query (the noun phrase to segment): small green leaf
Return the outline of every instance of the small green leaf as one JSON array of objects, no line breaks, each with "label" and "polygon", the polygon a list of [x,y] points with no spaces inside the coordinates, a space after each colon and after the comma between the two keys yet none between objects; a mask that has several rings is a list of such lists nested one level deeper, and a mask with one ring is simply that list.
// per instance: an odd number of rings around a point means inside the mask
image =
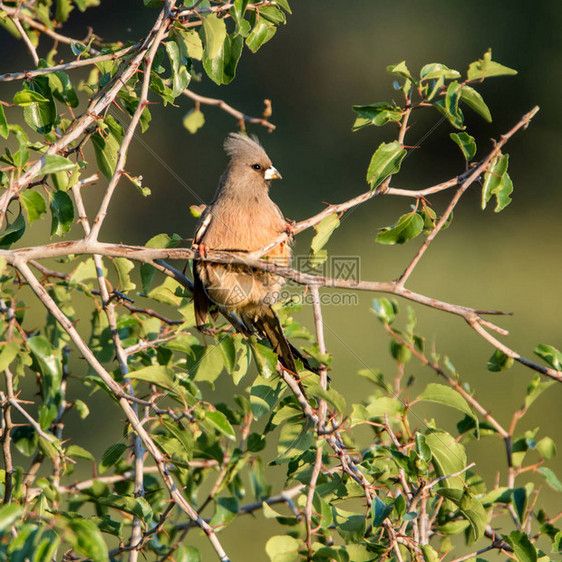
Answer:
[{"label": "small green leaf", "polygon": [[384,521],[392,512],[394,508],[394,504],[392,503],[388,504],[383,502],[378,496],[375,496],[375,500],[371,506],[371,513],[372,523],[374,527],[380,527]]},{"label": "small green leaf", "polygon": [[550,365],[553,369],[558,370],[562,370],[562,353],[556,348],[552,346],[544,344],[540,344],[535,348],[534,353],[540,357]]},{"label": "small green leaf", "polygon": [[528,387],[526,393],[525,401],[524,402],[525,408],[529,408],[532,404],[544,391],[556,382],[552,380],[542,382],[540,375],[537,375],[531,382]]},{"label": "small green leaf", "polygon": [[127,445],[124,443],[118,443],[111,445],[104,453],[100,465],[100,472],[104,472],[108,468],[116,464],[127,449]]},{"label": "small green leaf", "polygon": [[266,544],[266,552],[271,562],[293,562],[299,558],[299,554],[300,542],[296,539],[288,535],[281,535],[277,536],[274,536],[269,539]]},{"label": "small green leaf", "polygon": [[429,383],[423,392],[418,396],[418,400],[440,403],[454,408],[466,414],[471,417],[475,418],[475,416],[464,397],[451,387],[436,383]]},{"label": "small green leaf", "polygon": [[0,357],[0,372],[3,372],[13,361],[21,350],[20,344],[15,341],[5,343],[1,348]]},{"label": "small green leaf", "polygon": [[401,109],[385,102],[380,102],[369,105],[354,105],[352,108],[358,115],[351,130],[356,131],[368,125],[382,126],[390,122],[396,122],[400,121],[402,117],[402,113]]},{"label": "small green leaf", "polygon": [[505,175],[508,169],[509,155],[505,154],[497,157],[491,164],[489,168],[484,175],[482,186],[482,209],[485,209],[488,202],[494,193],[495,195],[504,188]]},{"label": "small green leaf", "polygon": [[50,202],[50,208],[52,217],[51,228],[51,235],[62,236],[66,233],[69,232],[74,220],[74,207],[71,197],[65,192],[61,191],[57,191],[49,194]]},{"label": "small green leaf", "polygon": [[23,512],[23,507],[15,503],[4,505],[0,510],[0,532],[4,533],[6,530],[20,518]]},{"label": "small green leaf", "polygon": [[77,518],[69,520],[68,527],[73,533],[66,533],[65,536],[77,553],[81,554],[98,562],[104,562],[109,560],[107,546],[97,526],[93,521]]},{"label": "small green leaf", "polygon": [[535,448],[543,459],[551,459],[555,457],[557,453],[556,443],[548,436],[541,439],[536,443]]},{"label": "small green leaf", "polygon": [[22,213],[20,214],[13,223],[6,228],[0,235],[0,248],[6,248],[17,241],[22,237],[25,232],[26,225],[25,220]]},{"label": "small green leaf", "polygon": [[402,215],[396,224],[390,227],[386,227],[379,232],[375,240],[378,243],[386,245],[402,244],[407,241],[416,237],[423,231],[424,225],[424,220],[420,214],[414,212]]},{"label": "small green leaf", "polygon": [[51,174],[55,174],[59,172],[73,170],[77,167],[77,165],[61,155],[46,155],[44,158],[44,163],[42,167],[36,175],[36,177],[42,175]]},{"label": "small green leaf", "polygon": [[538,472],[542,474],[545,478],[548,485],[553,489],[558,492],[562,492],[562,483],[551,469],[546,467],[539,467]]},{"label": "small green leaf", "polygon": [[508,356],[501,351],[496,349],[493,354],[488,361],[487,365],[487,369],[492,372],[499,372],[513,367],[514,359]]},{"label": "small green leaf", "polygon": [[119,291],[125,293],[136,288],[136,284],[131,281],[129,273],[133,270],[135,266],[133,262],[125,258],[113,258],[113,263],[118,274],[119,280]]},{"label": "small green leaf", "polygon": [[262,376],[257,376],[250,389],[250,402],[252,413],[255,419],[258,420],[273,409],[284,389],[283,381],[278,378],[274,379],[273,377],[265,378]]},{"label": "small green leaf", "polygon": [[483,536],[487,523],[487,514],[483,507],[481,502],[471,495],[467,490],[445,487],[436,490],[436,493],[451,501],[458,506],[460,511],[470,524],[470,534],[469,532],[470,543],[475,542]]},{"label": "small green leaf", "polygon": [[226,26],[224,21],[218,18],[216,14],[212,13],[203,19],[203,27],[205,38],[205,54],[207,59],[211,60],[219,56],[222,47],[227,36]]},{"label": "small green leaf", "polygon": [[415,441],[416,451],[419,456],[422,460],[426,462],[430,462],[432,457],[432,453],[430,448],[426,442],[425,436],[418,432],[416,432],[415,437]]},{"label": "small green leaf", "polygon": [[5,139],[8,137],[9,131],[8,125],[5,116],[3,105],[0,102],[0,136]]},{"label": "small green leaf", "polygon": [[538,557],[536,549],[531,542],[527,534],[522,531],[513,530],[509,535],[503,535],[504,540],[513,548],[515,556],[519,562],[537,562]]},{"label": "small green leaf", "polygon": [[380,321],[386,324],[392,324],[398,312],[398,306],[396,301],[383,298],[380,299],[373,299],[373,309]]},{"label": "small green leaf", "polygon": [[196,31],[192,30],[186,31],[180,30],[176,30],[182,38],[184,42],[188,56],[192,58],[197,60],[201,60],[203,55],[203,45],[201,39],[199,35]]},{"label": "small green leaf", "polygon": [[314,226],[316,233],[311,243],[311,249],[313,253],[316,253],[325,246],[335,229],[339,227],[340,222],[338,217],[336,214],[332,214],[321,220],[318,224]]},{"label": "small green leaf", "polygon": [[460,93],[461,100],[473,110],[484,118],[487,122],[491,122],[492,120],[491,114],[480,93],[475,90],[469,86],[466,85],[461,88]]},{"label": "small green leaf", "polygon": [[[447,432],[440,430],[433,430],[425,435],[426,442],[431,450],[433,458],[433,463],[438,476],[449,476],[463,470],[467,464],[466,453],[463,445],[459,443]],[[449,488],[455,488],[462,487],[463,483],[461,477],[456,476],[442,480],[443,486]]]},{"label": "small green leaf", "polygon": [[423,555],[424,562],[439,562],[440,559],[438,554],[435,550],[431,545],[425,544],[426,545],[421,545],[421,547]]},{"label": "small green leaf", "polygon": [[192,77],[187,70],[186,65],[186,61],[182,58],[178,44],[176,41],[169,41],[164,44],[172,67],[172,84],[173,86],[171,95],[175,98],[183,92],[188,86]]},{"label": "small green leaf", "polygon": [[50,88],[55,98],[69,107],[75,108],[79,106],[79,101],[73,86],[68,75],[64,72],[60,71],[56,71],[47,75]]},{"label": "small green leaf", "polygon": [[451,133],[450,138],[458,145],[462,152],[466,160],[469,161],[475,156],[477,149],[474,137],[465,132],[461,132],[459,133]]},{"label": "small green leaf", "polygon": [[364,515],[343,510],[332,504],[332,508],[333,520],[337,531],[345,542],[353,543],[361,541],[365,535],[366,519]]},{"label": "small green leaf", "polygon": [[246,38],[246,44],[251,52],[255,53],[268,41],[272,38],[275,32],[276,28],[264,19],[260,18],[256,22],[251,31]]},{"label": "small green leaf", "polygon": [[369,165],[366,178],[372,189],[376,188],[379,185],[389,176],[398,172],[402,161],[406,155],[406,151],[398,141],[388,143],[382,143],[375,152],[372,157]]},{"label": "small green leaf", "polygon": [[108,114],[103,123],[99,125],[99,131],[93,134],[91,138],[95,153],[98,166],[107,179],[110,179],[114,173],[117,162],[119,149],[124,136],[123,130],[121,126],[114,117]]},{"label": "small green leaf", "polygon": [[459,106],[459,102],[461,98],[459,83],[456,80],[450,83],[444,99],[440,99],[434,103],[434,107],[447,118],[450,123],[457,129],[464,129],[464,116]]},{"label": "small green leaf", "polygon": [[66,451],[66,456],[73,458],[78,458],[86,460],[95,461],[95,457],[90,452],[83,448],[77,445],[70,445]]},{"label": "small green leaf", "polygon": [[231,425],[226,417],[222,412],[216,410],[214,411],[207,411],[205,414],[205,420],[211,423],[211,425],[221,433],[230,439],[235,439],[235,433]]},{"label": "small green leaf", "polygon": [[314,443],[314,434],[309,429],[307,423],[303,423],[298,417],[293,417],[282,425],[277,448],[277,457],[273,464],[281,464],[290,462],[294,457],[298,456],[309,448]]},{"label": "small green leaf", "polygon": [[468,80],[477,80],[495,76],[508,75],[516,75],[517,71],[502,65],[492,60],[492,51],[490,48],[480,60],[470,64],[467,74]]},{"label": "small green leaf", "polygon": [[27,214],[29,224],[42,217],[41,216],[47,212],[46,204],[44,199],[41,194],[35,191],[28,191],[30,190],[20,193],[20,201]]},{"label": "small green leaf", "polygon": [[174,384],[174,374],[171,368],[161,365],[152,365],[133,371],[128,374],[128,377],[132,379],[137,380],[156,385],[169,390],[173,388]]},{"label": "small green leaf", "polygon": [[203,127],[205,120],[204,114],[198,109],[190,109],[186,114],[183,119],[183,126],[192,134],[196,133],[199,129]]},{"label": "small green leaf", "polygon": [[420,72],[420,78],[423,80],[435,80],[441,78],[448,80],[454,80],[460,78],[461,74],[457,71],[452,69],[449,69],[446,65],[438,63],[429,63],[422,68]]},{"label": "small green leaf", "polygon": [[414,82],[414,80],[409,71],[404,60],[402,62],[392,65],[386,67],[387,72],[394,75],[406,78]]},{"label": "small green leaf", "polygon": [[[56,120],[57,116],[56,107],[50,95],[48,86],[44,87],[44,82],[38,79],[37,81],[30,84],[27,89],[17,92],[14,97],[14,103],[24,108],[24,118],[27,124],[38,133],[42,134],[46,134],[50,132]],[[48,84],[48,79],[39,76],[44,79]]]},{"label": "small green leaf", "polygon": [[216,84],[221,85],[230,83],[235,78],[237,65],[241,55],[244,43],[243,37],[237,36],[227,35],[216,57],[209,58],[206,50],[203,56],[203,66],[207,74]]}]

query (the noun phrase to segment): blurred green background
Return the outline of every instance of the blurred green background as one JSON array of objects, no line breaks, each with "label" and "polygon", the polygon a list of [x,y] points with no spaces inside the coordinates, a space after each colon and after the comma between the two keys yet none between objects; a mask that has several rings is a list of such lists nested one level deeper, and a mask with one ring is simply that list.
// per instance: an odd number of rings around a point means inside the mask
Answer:
[{"label": "blurred green background", "polygon": [[[562,160],[560,133],[562,122],[559,94],[562,83],[562,5],[558,2],[457,1],[405,2],[358,0],[350,2],[318,1],[292,2],[293,14],[284,28],[255,55],[244,52],[235,81],[227,87],[218,87],[206,80],[191,85],[195,92],[221,98],[249,115],[261,115],[264,98],[272,99],[274,134],[255,125],[247,128],[258,135],[284,179],[272,186],[272,196],[288,217],[299,221],[323,209],[323,202],[342,202],[366,190],[365,173],[371,155],[381,141],[391,139],[396,132],[389,127],[351,133],[352,105],[399,99],[385,66],[405,60],[414,74],[426,63],[439,62],[463,72],[491,46],[494,59],[518,71],[518,76],[490,79],[480,89],[493,115],[491,125],[466,110],[469,132],[477,138],[480,157],[491,147],[491,138],[498,138],[536,104],[542,108],[527,131],[518,133],[507,146],[514,185],[513,203],[500,214],[481,210],[477,186],[462,199],[451,227],[434,242],[408,283],[410,289],[442,300],[483,309],[510,311],[515,315],[496,319],[511,334],[503,341],[530,359],[538,342],[562,348],[560,287],[562,280],[559,165]],[[188,206],[210,201],[226,162],[221,143],[237,122],[218,109],[202,106],[207,124],[194,136],[182,127],[182,117],[194,104],[178,97],[178,107],[152,106],[153,120],[148,132],[132,144],[127,168],[153,190],[145,200],[132,185],[122,181],[101,235],[102,240],[141,244],[161,231],[191,237],[195,224]],[[494,350],[459,319],[415,306],[419,318],[418,331],[440,352],[447,354],[483,403],[505,427],[535,373],[518,365],[501,373],[488,373],[485,364]],[[390,379],[395,373],[384,331],[370,310],[373,294],[359,294],[357,306],[325,306],[327,348],[334,356],[331,376],[334,387],[345,394],[349,405],[371,389],[355,371],[367,367],[380,368]],[[379,246],[374,241],[377,232],[409,209],[411,199],[379,197],[345,216],[327,248],[332,255],[360,256],[362,279],[384,281],[398,276],[419,247],[421,238],[400,247]],[[403,171],[391,181],[394,187],[418,189],[445,180],[464,170],[460,152],[448,138],[449,126],[443,121],[404,162]],[[143,8],[141,0],[104,1],[84,14],[74,11],[65,32],[83,38],[88,24],[105,40],[137,40],[150,27],[156,12]],[[226,551],[240,544],[246,560],[265,560],[264,544],[274,525],[258,515],[259,526],[251,516],[222,532]],[[561,389],[557,384],[534,404],[518,431],[541,426],[538,436],[551,435],[560,447]],[[499,441],[488,438],[468,446],[469,457],[491,485],[496,472],[505,468],[505,453]],[[30,68],[32,62],[20,43],[0,31],[0,73]],[[435,415],[440,425],[453,429],[458,416],[442,406],[414,406],[418,426]],[[416,145],[440,118],[439,115],[414,115],[406,143]],[[437,377],[412,361],[406,371],[417,379],[409,394],[411,398]],[[560,495],[545,489],[541,503],[551,514],[562,505]],[[226,401],[235,389],[223,375],[215,395]],[[108,445],[100,425],[90,446],[101,453]],[[87,191],[92,211],[105,185],[105,179]],[[300,234],[294,253],[306,255],[312,233]],[[312,328],[311,311],[307,306],[298,315],[300,321]],[[36,242],[48,237],[48,224],[36,227]],[[439,210],[447,203],[449,192],[431,200]],[[7,100],[16,85],[4,85],[0,98]],[[284,467],[272,469],[281,489]],[[116,410],[107,414],[107,425],[121,417]],[[562,464],[557,461],[548,465],[561,472]],[[99,406],[110,408],[100,395]],[[406,302],[399,303],[405,319]]]}]

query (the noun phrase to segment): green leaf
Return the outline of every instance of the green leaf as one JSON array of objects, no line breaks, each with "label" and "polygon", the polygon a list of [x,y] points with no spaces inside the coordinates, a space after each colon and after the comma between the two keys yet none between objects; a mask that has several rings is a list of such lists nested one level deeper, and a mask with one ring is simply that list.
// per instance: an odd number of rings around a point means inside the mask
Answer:
[{"label": "green leaf", "polygon": [[553,369],[558,370],[562,370],[562,353],[556,348],[552,346],[544,344],[540,344],[535,348],[534,353],[548,363]]},{"label": "green leaf", "polygon": [[314,226],[316,233],[311,243],[311,248],[313,253],[316,253],[325,246],[335,229],[339,227],[340,222],[338,217],[336,214],[332,214],[321,220],[318,224]]},{"label": "green leaf", "polygon": [[216,410],[214,411],[207,411],[205,414],[205,420],[211,423],[211,425],[221,433],[230,439],[235,440],[235,434],[234,430],[226,417],[222,412]]},{"label": "green leaf", "polygon": [[9,131],[8,125],[5,116],[3,105],[0,102],[0,136],[5,139],[8,137]]},{"label": "green leaf", "polygon": [[62,156],[52,154],[54,155],[46,155],[44,158],[44,162],[42,167],[36,175],[35,177],[48,174],[53,174],[64,171],[73,170],[78,166],[66,158]]},{"label": "green leaf", "polygon": [[513,548],[515,556],[519,562],[537,562],[537,552],[526,533],[522,531],[513,530],[509,535],[502,535],[505,541]]},{"label": "green leaf", "polygon": [[444,487],[435,491],[441,496],[451,501],[458,506],[460,511],[470,524],[470,532],[469,534],[470,544],[480,539],[483,535],[487,525],[487,514],[483,507],[481,502],[471,495],[467,490]]},{"label": "green leaf", "polygon": [[402,62],[392,65],[387,66],[386,69],[387,72],[394,75],[406,78],[414,82],[414,80],[409,71],[404,60]]},{"label": "green leaf", "polygon": [[543,459],[551,459],[555,457],[557,453],[556,443],[548,436],[541,439],[536,443],[535,448]]},{"label": "green leaf", "polygon": [[73,86],[68,75],[62,71],[56,71],[47,75],[52,93],[56,99],[68,106],[74,108],[78,107],[79,101]]},{"label": "green leaf", "polygon": [[3,506],[0,510],[0,532],[4,533],[8,528],[20,518],[23,512],[23,507],[17,504],[13,503]]},{"label": "green leaf", "polygon": [[501,351],[496,349],[493,354],[488,361],[487,365],[487,369],[492,372],[499,372],[513,367],[514,359],[508,356]]},{"label": "green leaf", "polygon": [[390,122],[397,122],[401,120],[402,116],[402,112],[400,108],[389,104],[385,102],[380,102],[369,105],[355,105],[351,107],[358,115],[352,127],[353,132],[369,125],[382,126]]},{"label": "green leaf", "polygon": [[160,365],[152,365],[133,371],[128,374],[128,377],[132,379],[150,383],[169,390],[174,388],[174,374],[172,369],[166,366]]},{"label": "green leaf", "polygon": [[389,504],[385,503],[377,496],[375,496],[375,500],[371,506],[371,513],[372,523],[374,527],[380,527],[384,521],[392,512],[394,508],[394,503]]},{"label": "green leaf", "polygon": [[204,354],[197,367],[195,376],[195,380],[200,381],[206,381],[213,384],[222,372],[224,367],[224,362],[218,346],[208,346],[204,353]]},{"label": "green leaf", "polygon": [[415,238],[423,231],[424,225],[424,221],[420,214],[414,212],[402,215],[396,224],[390,227],[383,228],[378,234],[375,241],[381,244],[387,245],[402,244],[411,239]]},{"label": "green leaf", "polygon": [[398,306],[396,301],[385,298],[379,299],[373,299],[373,309],[375,313],[379,320],[385,324],[392,324],[398,312]]},{"label": "green leaf", "polygon": [[83,448],[77,445],[70,445],[66,450],[66,455],[72,458],[78,458],[86,460],[95,461],[95,457],[90,452]]},{"label": "green leaf", "polygon": [[125,293],[136,288],[136,284],[131,281],[129,274],[134,268],[135,266],[133,262],[125,258],[113,258],[113,264],[118,274],[119,280],[119,291]]},{"label": "green leaf", "polygon": [[292,562],[298,559],[299,555],[298,551],[300,547],[300,542],[296,539],[288,535],[272,536],[267,542],[265,548],[271,562]]},{"label": "green leaf", "polygon": [[42,134],[46,134],[50,132],[56,120],[57,116],[56,108],[48,90],[48,86],[45,88],[40,80],[29,84],[29,89],[25,89],[18,92],[14,95],[14,103],[24,108],[24,118],[27,124],[38,133]]},{"label": "green leaf", "polygon": [[251,31],[246,38],[246,44],[251,52],[255,53],[268,41],[275,35],[276,28],[264,19],[260,18],[256,22]]},{"label": "green leaf", "polygon": [[93,134],[91,138],[95,153],[98,166],[106,178],[110,179],[114,173],[117,162],[119,149],[124,136],[123,129],[116,119],[109,115],[105,118],[103,123],[99,125],[99,131]]},{"label": "green leaf", "polygon": [[212,60],[219,56],[227,35],[226,26],[223,20],[218,18],[216,14],[212,13],[203,19],[203,27],[205,38],[205,54],[207,59]]},{"label": "green leaf", "polygon": [[183,92],[188,86],[191,79],[191,76],[187,70],[186,65],[186,61],[182,58],[179,47],[177,42],[173,41],[168,41],[165,45],[166,51],[172,67],[172,84],[173,86],[171,95],[175,98]]},{"label": "green leaf", "polygon": [[150,521],[152,514],[152,509],[147,501],[142,497],[134,498],[136,497],[121,495],[110,495],[112,496],[96,498],[100,504],[112,507],[116,509],[124,511],[133,515],[146,522]]},{"label": "green leaf", "polygon": [[183,119],[183,126],[192,134],[196,133],[199,129],[203,127],[205,120],[204,114],[198,109],[192,109],[187,112]]},{"label": "green leaf", "polygon": [[439,562],[440,559],[438,554],[435,550],[431,545],[425,544],[426,545],[421,545],[421,547],[423,555],[424,562]]},{"label": "green leaf", "polygon": [[66,535],[70,543],[77,552],[98,562],[104,562],[109,560],[107,546],[97,526],[93,521],[85,520],[80,518],[69,520],[68,527],[73,533]]},{"label": "green leaf", "polygon": [[550,469],[546,467],[539,467],[538,472],[542,474],[545,478],[547,483],[550,487],[558,492],[562,492],[562,482],[558,478],[554,472]]},{"label": "green leaf", "polygon": [[516,75],[517,71],[502,65],[492,60],[492,51],[490,48],[480,60],[470,64],[467,74],[468,80],[477,80],[495,76],[508,75]]},{"label": "green leaf", "polygon": [[49,194],[50,202],[50,208],[52,217],[51,228],[51,235],[61,236],[70,231],[75,216],[73,203],[71,197],[65,192],[61,191],[57,191]]},{"label": "green leaf", "polygon": [[56,13],[55,17],[58,21],[62,22],[66,22],[68,18],[70,13],[73,9],[72,5],[71,0],[56,0]]},{"label": "green leaf", "polygon": [[197,60],[201,60],[203,55],[203,45],[201,39],[199,35],[196,31],[192,30],[187,31],[181,30],[176,30],[183,40],[189,57]]},{"label": "green leaf", "polygon": [[446,65],[438,63],[429,63],[422,68],[420,72],[420,78],[423,80],[435,80],[441,78],[448,80],[454,80],[460,78],[461,74],[457,71],[452,69],[449,69]]},{"label": "green leaf", "polygon": [[333,518],[336,529],[342,538],[347,543],[353,543],[361,541],[364,538],[366,525],[366,517],[362,514],[358,514],[340,509],[332,504],[332,510]]},{"label": "green leaf", "polygon": [[369,165],[366,178],[372,189],[376,188],[379,185],[389,176],[398,172],[402,161],[406,155],[406,151],[398,141],[388,143],[382,143],[375,152],[372,157]]},{"label": "green leaf", "polygon": [[485,209],[488,202],[493,194],[500,192],[503,188],[504,181],[508,166],[509,159],[509,155],[503,154],[495,159],[491,164],[489,168],[484,175],[482,186],[482,209]]},{"label": "green leaf", "polygon": [[459,133],[451,133],[450,138],[458,145],[462,152],[465,159],[469,162],[475,156],[477,149],[474,137],[465,132],[461,132]]},{"label": "green leaf", "polygon": [[277,448],[277,457],[273,464],[281,464],[290,462],[293,458],[298,456],[309,448],[313,444],[315,436],[308,426],[306,422],[305,423],[298,417],[287,421],[282,425]]},{"label": "green leaf", "polygon": [[1,347],[0,358],[0,372],[2,372],[9,367],[12,362],[17,356],[20,351],[21,351],[21,347],[19,343],[15,341],[7,342]]},{"label": "green leaf", "polygon": [[450,84],[444,99],[439,100],[434,103],[434,107],[447,118],[450,123],[457,129],[464,129],[464,117],[459,105],[461,94],[459,85],[457,81],[450,82]]},{"label": "green leaf", "polygon": [[41,194],[35,191],[28,191],[21,192],[19,197],[23,207],[27,214],[29,224],[42,217],[41,216],[47,212],[46,204],[44,199]]},{"label": "green leaf", "polygon": [[262,376],[257,376],[254,382],[250,389],[250,402],[252,413],[255,419],[258,420],[264,415],[270,412],[274,407],[284,389],[283,381],[278,378],[274,380],[274,377],[265,378]]},{"label": "green leaf", "polygon": [[236,68],[242,52],[244,41],[241,36],[234,37],[231,35],[226,37],[216,57],[210,59],[205,51],[203,58],[203,66],[207,74],[216,84],[221,85],[230,83],[234,78],[236,74]]},{"label": "green leaf", "polygon": [[12,244],[20,239],[23,235],[26,227],[25,220],[21,213],[12,224],[8,226],[0,236],[0,248],[7,248]]},{"label": "green leaf", "polygon": [[[463,445],[459,443],[447,432],[440,430],[433,430],[425,435],[426,442],[432,453],[435,470],[438,476],[448,476],[462,471],[467,465],[466,453]],[[456,476],[442,480],[443,486],[449,488],[458,488],[462,486],[463,482],[460,476]]]},{"label": "green leaf", "polygon": [[461,100],[467,105],[474,111],[484,118],[488,122],[492,122],[491,114],[480,93],[475,90],[469,86],[466,85],[461,88],[460,93]]},{"label": "green leaf", "polygon": [[427,445],[426,440],[424,435],[416,431],[415,436],[415,441],[416,451],[419,456],[422,460],[426,462],[430,462],[432,457],[432,453],[430,447]]},{"label": "green leaf", "polygon": [[127,449],[127,445],[121,442],[110,446],[104,453],[100,465],[100,472],[102,473],[108,468],[116,464]]},{"label": "green leaf", "polygon": [[556,382],[552,380],[542,382],[540,375],[537,375],[531,382],[528,387],[526,393],[524,404],[525,408],[529,408],[532,404],[544,391]]}]

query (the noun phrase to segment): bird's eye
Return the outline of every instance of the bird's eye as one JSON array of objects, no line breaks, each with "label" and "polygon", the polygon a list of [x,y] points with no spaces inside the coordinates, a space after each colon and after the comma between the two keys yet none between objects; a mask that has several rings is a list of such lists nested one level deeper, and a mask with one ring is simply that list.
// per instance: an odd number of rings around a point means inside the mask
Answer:
[{"label": "bird's eye", "polygon": [[262,169],[262,166],[259,164],[254,164],[251,166],[254,170],[258,170],[258,171]]}]

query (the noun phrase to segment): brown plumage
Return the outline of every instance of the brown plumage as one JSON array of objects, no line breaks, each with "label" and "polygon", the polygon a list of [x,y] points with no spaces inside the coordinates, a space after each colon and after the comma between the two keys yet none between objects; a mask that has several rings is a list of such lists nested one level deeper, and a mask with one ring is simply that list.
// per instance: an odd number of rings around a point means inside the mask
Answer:
[{"label": "brown plumage", "polygon": [[[213,200],[203,213],[196,230],[194,241],[202,254],[206,249],[227,251],[252,252],[265,247],[289,228],[279,208],[268,196],[271,179],[281,178],[262,146],[255,140],[239,134],[230,134],[224,145],[230,161],[220,180]],[[256,331],[269,340],[284,367],[293,373],[297,372],[292,347],[284,336],[279,320],[271,305],[277,301],[284,279],[278,276],[237,264],[227,265],[195,261],[193,266],[195,315],[198,328],[202,330],[207,322],[210,304],[214,303],[220,309],[238,313],[249,332]],[[286,267],[290,262],[291,252],[289,244],[285,243],[277,246],[267,253],[267,257]]]}]

